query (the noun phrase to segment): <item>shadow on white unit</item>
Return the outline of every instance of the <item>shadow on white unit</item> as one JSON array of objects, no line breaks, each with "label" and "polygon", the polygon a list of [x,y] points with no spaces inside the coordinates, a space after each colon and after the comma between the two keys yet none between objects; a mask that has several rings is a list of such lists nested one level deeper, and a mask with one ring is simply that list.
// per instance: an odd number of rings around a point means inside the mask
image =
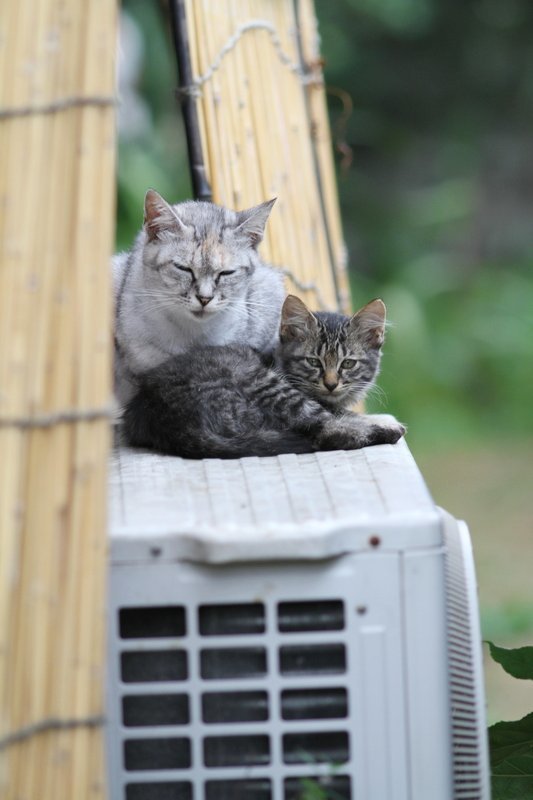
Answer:
[{"label": "shadow on white unit", "polygon": [[467,527],[435,506],[405,443],[362,450],[222,462],[214,459],[196,462],[126,450],[115,452],[112,478],[108,709],[109,797],[120,800],[489,800],[480,634],[473,563]]}]

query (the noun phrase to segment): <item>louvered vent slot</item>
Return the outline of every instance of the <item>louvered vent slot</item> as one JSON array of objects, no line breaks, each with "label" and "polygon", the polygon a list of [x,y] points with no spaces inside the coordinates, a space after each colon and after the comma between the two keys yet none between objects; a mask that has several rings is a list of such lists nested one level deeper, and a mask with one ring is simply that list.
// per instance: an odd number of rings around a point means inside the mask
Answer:
[{"label": "louvered vent slot", "polygon": [[183,650],[147,650],[145,651],[130,651],[121,653],[121,680],[126,683],[139,683],[173,681],[182,681],[188,678],[187,653]]},{"label": "louvered vent slot", "polygon": [[333,644],[299,645],[289,645],[280,647],[280,672],[284,675],[319,675],[344,673],[346,669],[346,660],[345,645],[335,643]]},{"label": "louvered vent slot", "polygon": [[125,769],[129,771],[173,769],[183,769],[191,766],[190,742],[187,738],[170,737],[168,738],[128,739],[124,744],[124,761]]},{"label": "louvered vent slot", "polygon": [[[268,610],[264,602],[205,604],[192,608],[162,604],[152,607],[128,607],[117,610],[121,646],[119,675],[124,781],[121,800],[273,800],[276,785],[284,798],[321,797],[338,800],[352,800],[349,778],[328,766],[350,762],[350,741],[348,731],[331,729],[349,717],[349,691],[338,678],[347,674],[345,606],[341,600],[327,599],[312,601],[273,601]],[[328,686],[328,676],[336,676],[336,686]],[[306,773],[300,778],[290,774],[296,770]],[[319,720],[330,721],[322,731]],[[271,771],[278,776],[274,782]]]},{"label": "louvered vent slot", "polygon": [[205,636],[222,635],[245,635],[265,633],[265,609],[262,603],[248,604],[206,605],[199,607],[199,627],[201,635]]},{"label": "louvered vent slot", "polygon": [[313,777],[304,776],[287,778],[284,783],[284,800],[301,800],[305,798],[321,800],[351,800],[352,796],[351,791],[351,782],[349,776],[341,775]]},{"label": "louvered vent slot", "polygon": [[207,767],[218,767],[262,765],[270,763],[270,745],[268,736],[260,735],[251,735],[247,736],[221,736],[205,737],[204,742],[204,762]]},{"label": "louvered vent slot", "polygon": [[255,780],[227,780],[207,781],[205,785],[205,800],[271,800],[272,796],[271,782],[266,779],[257,779]]},{"label": "louvered vent slot", "polygon": [[481,754],[474,659],[472,642],[471,611],[469,602],[463,553],[458,535],[449,535],[447,539],[446,571],[448,632],[453,749],[454,800],[477,800],[483,797],[483,779],[481,771]]},{"label": "louvered vent slot", "polygon": [[149,695],[132,695],[123,697],[123,722],[126,727],[134,727],[180,725],[188,724],[190,720],[188,695],[182,694],[151,694]]},{"label": "louvered vent slot", "polygon": [[310,688],[303,690],[288,690],[282,692],[281,703],[282,719],[289,720],[322,719],[344,718],[348,715],[347,691],[341,688],[329,689],[322,689]]},{"label": "louvered vent slot", "polygon": [[202,650],[200,655],[201,673],[202,678],[210,680],[219,679],[251,678],[265,675],[267,671],[267,658],[265,648],[254,647],[252,648],[216,648]]},{"label": "louvered vent slot", "polygon": [[135,638],[156,638],[179,637],[185,636],[186,632],[185,619],[185,609],[181,606],[168,606],[166,607],[146,607],[121,609],[119,618],[120,630],[120,637],[124,639]]},{"label": "louvered vent slot", "polygon": [[278,627],[281,632],[299,632],[322,631],[341,630],[345,627],[344,616],[344,607],[342,601],[336,600],[332,601],[292,602],[283,602],[278,605]]},{"label": "louvered vent slot", "polygon": [[193,800],[193,791],[191,782],[165,782],[128,784],[126,787],[126,800]]},{"label": "louvered vent slot", "polygon": [[268,696],[266,691],[253,691],[249,692],[205,693],[202,697],[202,718],[205,723],[231,723],[267,720],[269,716],[268,707]]},{"label": "louvered vent slot", "polygon": [[349,759],[349,738],[347,732],[320,732],[287,734],[283,735],[283,757],[285,763],[308,763],[312,762],[323,763],[343,763]]}]

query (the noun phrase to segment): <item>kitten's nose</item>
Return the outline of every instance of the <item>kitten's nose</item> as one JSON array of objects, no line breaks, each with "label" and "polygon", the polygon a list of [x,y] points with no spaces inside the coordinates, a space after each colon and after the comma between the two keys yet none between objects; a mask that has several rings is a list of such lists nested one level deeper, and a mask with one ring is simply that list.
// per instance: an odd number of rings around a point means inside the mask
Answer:
[{"label": "kitten's nose", "polygon": [[335,390],[338,385],[338,380],[337,380],[330,378],[328,379],[324,378],[323,382],[325,387],[331,392]]},{"label": "kitten's nose", "polygon": [[211,296],[197,295],[197,298],[202,305],[202,306],[206,306],[213,298],[213,296]]}]

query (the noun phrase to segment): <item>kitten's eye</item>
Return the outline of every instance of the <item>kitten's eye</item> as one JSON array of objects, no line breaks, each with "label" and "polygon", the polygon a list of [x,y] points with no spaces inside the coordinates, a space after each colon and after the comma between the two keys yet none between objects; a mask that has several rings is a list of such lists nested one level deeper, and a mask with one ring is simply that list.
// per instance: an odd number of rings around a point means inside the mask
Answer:
[{"label": "kitten's eye", "polygon": [[227,276],[233,275],[235,272],[235,270],[228,270],[224,271],[221,271],[218,275],[218,277]]},{"label": "kitten's eye", "polygon": [[311,357],[306,357],[306,359],[307,363],[314,367],[321,367],[322,365],[320,359]]},{"label": "kitten's eye", "polygon": [[357,363],[355,359],[353,359],[347,358],[343,360],[341,364],[341,368],[345,368],[348,369],[353,368],[356,364]]},{"label": "kitten's eye", "polygon": [[188,273],[193,276],[193,270],[180,264],[177,262],[172,262],[175,268],[176,268],[181,271]]}]

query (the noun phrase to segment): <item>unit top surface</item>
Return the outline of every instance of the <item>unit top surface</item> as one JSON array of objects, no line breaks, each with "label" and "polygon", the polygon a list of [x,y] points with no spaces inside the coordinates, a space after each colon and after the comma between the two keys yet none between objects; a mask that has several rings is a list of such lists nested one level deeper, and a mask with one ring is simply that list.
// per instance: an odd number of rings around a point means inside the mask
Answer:
[{"label": "unit top surface", "polygon": [[124,448],[113,451],[111,468],[110,521],[113,560],[137,560],[150,551],[164,549],[164,556],[213,562],[265,559],[322,558],[365,548],[399,549],[439,545],[441,541],[440,516],[407,445],[402,441],[395,445],[375,446],[356,451],[340,451],[235,460],[187,460]]}]

